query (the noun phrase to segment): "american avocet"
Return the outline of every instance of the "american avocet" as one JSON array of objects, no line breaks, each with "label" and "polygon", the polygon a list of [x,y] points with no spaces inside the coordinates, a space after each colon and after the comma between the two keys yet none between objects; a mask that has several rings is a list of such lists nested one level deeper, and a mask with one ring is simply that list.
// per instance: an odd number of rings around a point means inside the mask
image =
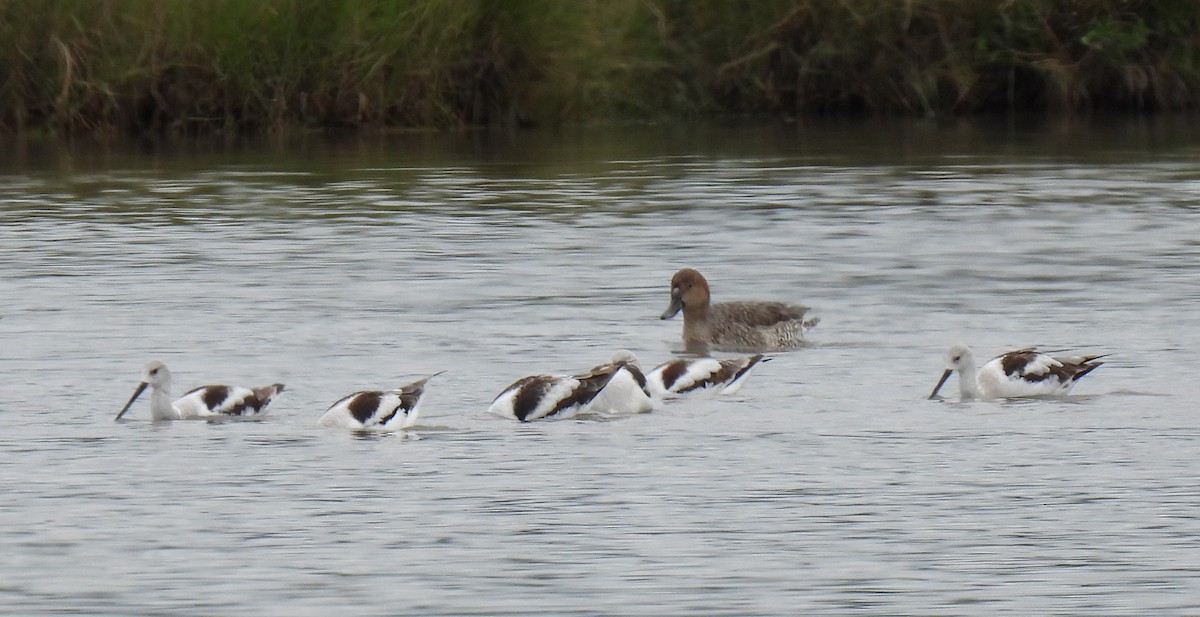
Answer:
[{"label": "american avocet", "polygon": [[611,414],[641,413],[651,411],[654,407],[654,402],[648,388],[648,383],[635,355],[627,350],[618,350],[611,358],[609,363],[595,367],[590,371],[603,373],[612,371],[613,375],[610,380],[592,400],[588,407],[588,413]]},{"label": "american avocet", "polygon": [[170,372],[162,362],[152,361],[145,366],[142,379],[129,400],[113,420],[120,419],[147,387],[152,388],[151,401],[151,415],[154,420],[172,420],[205,417],[230,416],[250,416],[264,413],[274,397],[284,390],[284,384],[276,384],[255,388],[249,388],[220,385],[211,385],[195,388],[173,402],[170,397]]},{"label": "american avocet", "polygon": [[597,366],[585,373],[573,376],[535,375],[522,378],[509,386],[495,398],[487,411],[524,422],[550,417],[565,418],[584,413],[610,414],[639,413],[653,410],[653,402],[645,388],[645,379],[632,354],[626,351],[618,351],[609,363]]},{"label": "american avocet", "polygon": [[711,357],[693,358],[678,358],[670,360],[651,370],[646,376],[648,387],[652,394],[659,397],[682,395],[704,392],[713,392],[721,394],[732,394],[739,391],[750,371],[761,362],[769,361],[762,353],[747,357],[719,360]]},{"label": "american avocet", "polygon": [[416,423],[419,413],[419,407],[425,392],[425,386],[429,379],[446,372],[442,371],[402,386],[398,389],[385,391],[362,391],[346,396],[332,405],[319,419],[319,425],[359,429],[374,427],[400,429],[408,428]]},{"label": "american avocet", "polygon": [[672,318],[682,310],[684,320],[682,337],[684,342],[692,346],[712,345],[728,349],[749,349],[765,351],[795,347],[803,342],[805,333],[819,322],[819,318],[804,319],[809,307],[778,302],[739,302],[711,303],[708,283],[701,273],[691,268],[684,268],[675,273],[671,281],[670,304],[660,318],[664,320]]},{"label": "american avocet", "polygon": [[977,371],[972,350],[965,345],[958,344],[951,347],[946,354],[946,369],[929,397],[932,400],[953,372],[959,371],[960,394],[963,399],[974,398],[1010,398],[1067,394],[1078,380],[1103,364],[1095,361],[1105,355],[1054,356],[1039,352],[1034,347],[1007,352],[987,362]]}]

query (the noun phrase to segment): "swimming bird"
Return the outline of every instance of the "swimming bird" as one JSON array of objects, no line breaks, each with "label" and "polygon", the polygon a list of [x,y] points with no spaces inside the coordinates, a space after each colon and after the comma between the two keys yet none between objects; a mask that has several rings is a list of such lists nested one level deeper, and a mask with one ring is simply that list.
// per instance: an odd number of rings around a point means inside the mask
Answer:
[{"label": "swimming bird", "polygon": [[746,377],[758,364],[769,360],[762,353],[747,357],[719,360],[711,357],[693,358],[674,358],[652,369],[646,376],[649,390],[655,397],[686,395],[703,392],[715,392],[721,394],[734,394],[740,390]]},{"label": "swimming bird", "polygon": [[172,403],[170,395],[170,372],[162,362],[152,360],[144,368],[142,379],[129,400],[113,420],[118,420],[124,415],[147,387],[152,388],[151,401],[152,420],[173,420],[206,417],[235,416],[249,416],[262,414],[277,395],[284,390],[284,385],[279,383],[256,388],[249,388],[220,385],[211,385],[194,388]]},{"label": "swimming bird", "polygon": [[670,303],[660,319],[670,319],[682,310],[684,320],[682,338],[690,347],[713,345],[729,349],[764,351],[796,347],[802,343],[806,332],[819,323],[819,318],[804,319],[809,307],[779,302],[738,302],[712,303],[708,284],[702,273],[690,268],[684,268],[675,273],[671,280]]},{"label": "swimming bird", "polygon": [[1067,394],[1080,379],[1104,363],[1094,361],[1106,355],[1053,356],[1039,352],[1033,347],[1007,352],[987,362],[977,371],[972,350],[965,345],[957,344],[949,349],[946,355],[946,369],[929,397],[932,400],[954,371],[959,371],[960,398],[1008,398]]},{"label": "swimming bird", "polygon": [[566,418],[586,412],[604,414],[642,413],[653,409],[653,402],[646,388],[646,381],[633,354],[623,350],[617,352],[609,363],[597,366],[585,373],[571,376],[542,374],[524,377],[510,385],[495,398],[487,411],[525,422],[549,417]]},{"label": "swimming bird", "polygon": [[319,419],[319,425],[358,429],[378,427],[401,429],[408,428],[415,424],[419,415],[419,406],[423,398],[428,380],[446,371],[442,371],[392,390],[382,391],[360,391],[347,396],[334,403]]}]

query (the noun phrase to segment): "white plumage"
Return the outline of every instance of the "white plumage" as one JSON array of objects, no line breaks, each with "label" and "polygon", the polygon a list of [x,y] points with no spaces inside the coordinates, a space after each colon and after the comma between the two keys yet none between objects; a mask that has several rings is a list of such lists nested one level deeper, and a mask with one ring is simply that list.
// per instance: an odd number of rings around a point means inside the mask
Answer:
[{"label": "white plumage", "polygon": [[1067,394],[1080,379],[1104,363],[1095,361],[1104,355],[1053,356],[1038,351],[1032,347],[1008,352],[994,358],[977,370],[972,350],[965,345],[958,344],[951,347],[946,354],[946,369],[929,398],[934,398],[953,372],[959,372],[960,398],[1010,398]]},{"label": "white plumage", "polygon": [[585,373],[571,376],[542,374],[525,377],[513,383],[497,396],[489,408],[489,412],[526,422],[549,417],[560,418],[572,417],[584,412],[608,415],[645,412],[653,409],[653,402],[646,389],[646,382],[634,355],[623,350],[616,353],[610,363],[597,366]]},{"label": "white plumage", "polygon": [[719,360],[711,357],[691,358],[674,358],[652,369],[646,376],[648,389],[656,398],[706,393],[733,394],[740,390],[750,372],[760,363],[769,360],[760,354],[747,357]]},{"label": "white plumage", "polygon": [[424,396],[426,383],[433,377],[443,373],[443,371],[392,390],[382,391],[360,391],[347,396],[334,403],[319,419],[319,425],[354,429],[377,428],[400,429],[409,428],[415,424],[419,416],[419,408]]},{"label": "white plumage", "polygon": [[173,402],[170,397],[171,373],[162,362],[152,361],[145,366],[142,379],[129,400],[113,420],[120,419],[147,387],[151,387],[151,414],[153,420],[173,420],[206,417],[235,416],[249,416],[262,414],[277,395],[285,389],[283,383],[253,388],[219,385],[211,385],[195,388]]}]

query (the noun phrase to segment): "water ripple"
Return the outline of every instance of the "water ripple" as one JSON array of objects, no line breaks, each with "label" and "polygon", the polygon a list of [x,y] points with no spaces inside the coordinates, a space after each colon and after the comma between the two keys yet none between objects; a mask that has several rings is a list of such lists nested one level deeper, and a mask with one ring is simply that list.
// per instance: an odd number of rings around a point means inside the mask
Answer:
[{"label": "water ripple", "polygon": [[[830,614],[1195,614],[1200,608],[1194,454],[1200,430],[1191,407],[1196,388],[1198,223],[1193,214],[1200,185],[1193,163],[1171,155],[1066,162],[1041,156],[953,155],[861,161],[841,150],[804,154],[733,152],[655,155],[619,148],[606,157],[506,163],[363,159],[140,169],[8,173],[0,184],[0,258],[6,266],[0,310],[0,449],[6,499],[0,505],[0,603],[14,613],[210,614],[243,613],[489,614],[604,615],[654,611],[665,615]],[[677,349],[680,323],[659,321],[671,272],[686,264],[706,272],[718,298],[775,298],[808,303],[823,319],[811,346],[773,358],[736,397],[673,403],[659,412],[608,422],[577,420],[521,426],[481,412],[502,387],[523,374],[583,370],[624,346],[652,364]],[[967,341],[984,355],[1027,344],[1114,354],[1068,399],[998,403],[926,402],[947,345]],[[150,424],[145,406],[111,423],[150,357],[169,362],[182,388],[208,381],[289,384],[264,422]],[[341,434],[314,426],[322,409],[355,389],[386,387],[444,368],[416,430],[395,434]]]}]

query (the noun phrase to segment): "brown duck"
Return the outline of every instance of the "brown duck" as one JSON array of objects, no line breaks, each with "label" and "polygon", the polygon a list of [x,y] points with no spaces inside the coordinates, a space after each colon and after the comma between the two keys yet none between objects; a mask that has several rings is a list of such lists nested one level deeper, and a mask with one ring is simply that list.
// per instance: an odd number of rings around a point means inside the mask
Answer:
[{"label": "brown duck", "polygon": [[805,333],[819,322],[819,318],[804,319],[809,307],[779,302],[735,302],[711,303],[708,283],[701,273],[691,268],[684,268],[675,273],[671,281],[670,304],[660,319],[670,319],[682,310],[684,318],[682,338],[689,346],[711,346],[727,349],[764,351],[793,348],[803,343]]}]

